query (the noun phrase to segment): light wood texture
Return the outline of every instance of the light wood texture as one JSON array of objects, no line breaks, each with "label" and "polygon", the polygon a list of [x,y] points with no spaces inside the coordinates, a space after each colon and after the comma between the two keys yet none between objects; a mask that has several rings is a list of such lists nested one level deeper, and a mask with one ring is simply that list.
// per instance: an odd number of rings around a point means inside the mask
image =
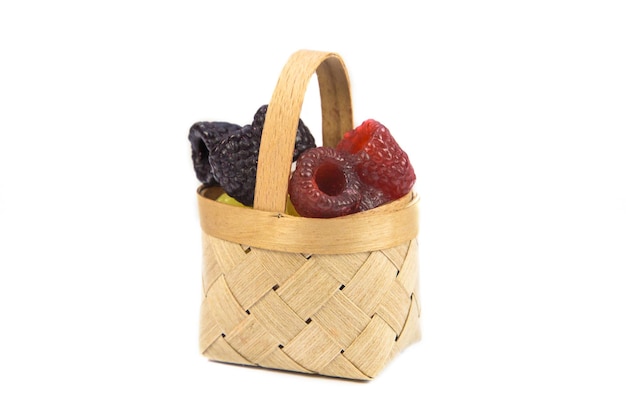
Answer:
[{"label": "light wood texture", "polygon": [[409,240],[418,234],[419,210],[418,206],[419,198],[416,194],[410,194],[394,202],[366,211],[350,215],[327,219],[310,218],[287,215],[280,212],[263,211],[244,207],[236,207],[214,201],[210,196],[217,193],[214,189],[209,192],[202,187],[199,191],[200,221],[202,229],[210,235],[234,242],[280,251],[325,254],[341,254],[368,251],[388,248]]},{"label": "light wood texture", "polygon": [[285,207],[295,133],[305,89],[312,74],[317,71],[322,103],[324,145],[334,146],[345,131],[352,129],[352,115],[348,77],[342,60],[337,54],[303,50],[295,53],[284,68],[269,106],[261,145],[254,208],[235,207],[214,201],[223,191],[218,187],[199,187],[198,197],[203,246],[202,302],[200,312],[200,351],[210,360],[351,379],[368,380],[378,375],[395,355],[421,339],[418,250],[419,196],[412,192],[400,199],[372,210],[332,219],[315,219],[285,215]]}]

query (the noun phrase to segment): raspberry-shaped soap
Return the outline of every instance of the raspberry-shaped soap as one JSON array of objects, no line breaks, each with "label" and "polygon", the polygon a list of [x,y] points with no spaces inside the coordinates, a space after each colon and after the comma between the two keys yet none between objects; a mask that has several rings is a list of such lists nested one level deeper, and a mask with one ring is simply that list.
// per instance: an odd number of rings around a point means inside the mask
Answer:
[{"label": "raspberry-shaped soap", "polygon": [[363,183],[371,186],[387,195],[391,201],[403,196],[409,192],[415,183],[416,177],[412,166],[407,155],[398,144],[387,128],[379,122],[370,118],[354,129],[346,133],[335,149],[341,152],[346,152],[353,155],[356,170],[360,179]]},{"label": "raspberry-shaped soap", "polygon": [[357,175],[346,156],[329,147],[317,147],[304,151],[297,160],[296,167],[290,179],[289,186],[289,194],[294,207],[301,216],[323,218],[336,217],[353,213],[358,210],[360,199],[360,185]]},{"label": "raspberry-shaped soap", "polygon": [[386,194],[382,191],[374,187],[367,184],[361,183],[360,190],[361,198],[358,211],[364,211],[372,209],[382,205],[391,201],[392,199]]}]

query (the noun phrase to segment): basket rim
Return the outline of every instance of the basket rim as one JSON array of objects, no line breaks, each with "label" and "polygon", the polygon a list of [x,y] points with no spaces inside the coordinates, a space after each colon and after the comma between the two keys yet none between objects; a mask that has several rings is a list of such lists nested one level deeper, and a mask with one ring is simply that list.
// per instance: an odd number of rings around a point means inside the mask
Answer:
[{"label": "basket rim", "polygon": [[294,216],[280,212],[259,210],[251,207],[238,207],[215,201],[222,191],[221,187],[210,187],[202,184],[197,190],[197,194],[201,227],[206,234],[224,240],[259,248],[284,252],[319,254],[342,254],[364,252],[387,249],[407,242],[417,237],[419,230],[419,194],[413,191],[398,200],[370,210],[333,218],[313,218]]}]

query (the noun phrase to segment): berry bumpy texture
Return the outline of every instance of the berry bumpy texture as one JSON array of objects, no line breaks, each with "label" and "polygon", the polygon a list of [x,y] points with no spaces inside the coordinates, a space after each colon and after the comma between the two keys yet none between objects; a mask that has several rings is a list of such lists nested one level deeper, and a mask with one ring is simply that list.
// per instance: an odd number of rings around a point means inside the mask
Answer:
[{"label": "berry bumpy texture", "polygon": [[236,132],[218,143],[210,154],[209,159],[215,178],[227,194],[249,207],[253,202],[256,179],[256,169],[258,161],[258,155],[260,144],[260,136],[256,135],[251,125],[246,125]]},{"label": "berry bumpy texture", "polygon": [[[252,124],[241,126],[225,122],[198,122],[191,127],[189,137],[192,148],[192,158],[197,178],[203,183],[210,186],[221,185],[227,194],[247,206],[253,205],[260,142],[268,105],[263,105],[255,113]],[[293,162],[306,150],[315,147],[315,139],[305,124],[299,119],[293,156]]]},{"label": "berry bumpy texture", "polygon": [[359,180],[348,158],[333,148],[323,146],[307,150],[298,158],[295,169],[289,181],[289,192],[292,203],[296,210],[301,216],[323,218],[336,217],[353,213],[357,211],[361,197]]},{"label": "berry bumpy texture", "polygon": [[209,161],[209,155],[211,151],[219,141],[241,128],[241,126],[226,122],[197,122],[191,126],[188,136],[191,145],[192,153],[192,160],[197,179],[204,184],[211,186],[218,184],[214,177],[212,171]]},{"label": "berry bumpy texture", "polygon": [[335,217],[372,209],[403,196],[410,191],[415,182],[415,174],[407,155],[399,146],[386,127],[371,118],[358,127],[346,133],[336,148],[320,147],[304,152],[297,160],[295,170],[290,179],[289,194],[295,208],[303,217]]},{"label": "berry bumpy texture", "polygon": [[354,163],[359,177],[363,183],[383,192],[391,201],[403,196],[411,190],[416,180],[414,170],[406,153],[401,148],[386,127],[377,121],[370,118],[354,129],[345,133],[343,138],[336,147],[338,151],[351,154],[355,159]]}]

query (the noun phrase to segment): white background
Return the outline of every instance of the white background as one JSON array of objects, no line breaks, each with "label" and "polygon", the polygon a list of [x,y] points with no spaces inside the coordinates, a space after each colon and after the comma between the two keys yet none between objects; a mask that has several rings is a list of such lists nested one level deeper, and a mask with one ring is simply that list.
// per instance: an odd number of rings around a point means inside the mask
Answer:
[{"label": "white background", "polygon": [[[621,416],[626,414],[625,282],[626,276],[626,151],[626,12],[621,1],[509,1],[365,2],[314,1],[308,2],[60,2],[3,2],[0,6],[0,416],[64,415],[69,416],[343,415],[496,416],[560,415]],[[190,125],[199,119],[248,123],[258,106],[268,101],[281,68],[291,53],[301,48],[338,52],[345,59],[352,81],[355,123],[374,117],[386,125],[409,154],[418,177],[415,187],[422,197],[420,239],[423,340],[402,353],[371,383],[358,383],[211,363],[200,356],[197,346],[201,251],[193,169],[186,135]],[[315,134],[319,132],[319,110],[314,83],[301,116]]]}]

